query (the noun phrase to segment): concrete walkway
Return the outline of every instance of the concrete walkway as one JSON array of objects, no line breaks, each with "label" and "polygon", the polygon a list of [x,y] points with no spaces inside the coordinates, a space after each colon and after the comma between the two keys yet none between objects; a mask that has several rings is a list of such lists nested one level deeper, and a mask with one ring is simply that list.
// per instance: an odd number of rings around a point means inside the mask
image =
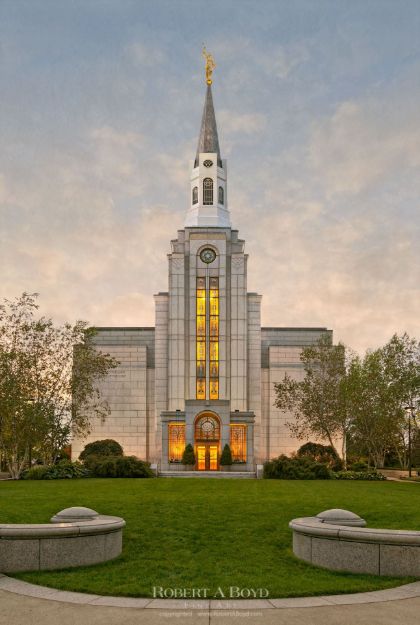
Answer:
[{"label": "concrete walkway", "polygon": [[180,623],[188,625],[237,625],[245,623],[255,625],[283,624],[287,625],[394,625],[398,623],[405,625],[420,625],[420,582],[415,583],[388,590],[347,595],[334,595],[322,597],[244,601],[182,601],[118,598],[67,592],[34,585],[1,575],[0,580],[0,625],[7,625],[108,625],[159,625],[170,623]]}]

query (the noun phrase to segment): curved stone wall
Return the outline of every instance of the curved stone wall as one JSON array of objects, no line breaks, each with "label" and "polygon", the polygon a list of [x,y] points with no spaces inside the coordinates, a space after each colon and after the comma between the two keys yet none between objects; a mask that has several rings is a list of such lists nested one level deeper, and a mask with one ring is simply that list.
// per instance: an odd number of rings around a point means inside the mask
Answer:
[{"label": "curved stone wall", "polygon": [[122,530],[125,525],[124,518],[101,515],[90,509],[81,507],[63,510],[52,518],[50,524],[0,524],[0,572],[7,573],[41,570],[50,570],[95,564],[115,558],[122,552]]},{"label": "curved stone wall", "polygon": [[333,570],[398,577],[403,576],[413,576],[420,577],[420,532],[416,531],[378,529],[366,528],[364,520],[348,511],[340,510],[332,510],[321,513],[316,517],[299,518],[291,521],[289,526],[293,531],[293,551],[297,557],[312,564]]}]

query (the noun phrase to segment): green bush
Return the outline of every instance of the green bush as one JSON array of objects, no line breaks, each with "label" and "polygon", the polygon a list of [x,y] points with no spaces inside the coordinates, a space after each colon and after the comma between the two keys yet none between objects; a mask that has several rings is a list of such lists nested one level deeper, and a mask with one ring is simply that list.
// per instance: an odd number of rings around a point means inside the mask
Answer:
[{"label": "green bush", "polygon": [[282,455],[277,458],[272,459],[264,464],[264,478],[271,479],[308,479],[331,479],[332,474],[326,465],[314,461],[308,457],[296,457],[290,458],[284,455]]},{"label": "green bush", "polygon": [[314,474],[315,478],[313,479],[330,479],[332,478],[331,471],[326,464],[318,463],[314,463],[314,464],[311,470]]},{"label": "green bush", "polygon": [[54,465],[39,465],[32,467],[24,472],[22,475],[22,479],[31,480],[40,480],[69,479],[90,477],[90,471],[77,461],[73,463],[68,460],[63,460]]},{"label": "green bush", "polygon": [[195,465],[196,459],[195,460],[195,455],[193,447],[191,444],[187,444],[183,453],[182,460],[182,464],[187,465]]},{"label": "green bush", "polygon": [[232,455],[230,447],[228,444],[225,444],[224,448],[221,455],[220,461],[220,465],[225,466],[231,466],[233,463]]},{"label": "green bush", "polygon": [[387,479],[382,473],[373,470],[371,471],[340,471],[334,474],[333,477],[340,480],[353,480],[376,481],[382,481]]},{"label": "green bush", "polygon": [[84,449],[81,453],[79,457],[80,460],[84,461],[91,456],[101,457],[108,456],[123,456],[123,449],[120,444],[116,441],[112,439],[106,439],[94,441],[86,445]]},{"label": "green bush", "polygon": [[22,479],[33,480],[40,480],[45,479],[45,476],[48,471],[49,467],[46,465],[35,465],[22,473]]},{"label": "green bush", "polygon": [[94,456],[89,459],[89,468],[93,476],[98,477],[127,478],[145,478],[154,477],[154,473],[150,468],[150,463],[145,462],[133,456],[106,456],[101,458]]},{"label": "green bush", "polygon": [[365,472],[368,468],[368,464],[362,461],[357,461],[352,464],[351,463],[350,470],[352,471],[361,472]]}]

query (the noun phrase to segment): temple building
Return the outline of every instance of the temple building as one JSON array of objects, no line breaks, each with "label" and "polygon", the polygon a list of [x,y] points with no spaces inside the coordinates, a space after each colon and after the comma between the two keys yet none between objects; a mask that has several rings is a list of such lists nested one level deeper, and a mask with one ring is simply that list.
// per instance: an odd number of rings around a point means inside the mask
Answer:
[{"label": "temple building", "polygon": [[250,472],[267,459],[296,450],[303,443],[293,438],[286,423],[292,418],[275,408],[274,384],[282,380],[285,373],[302,380],[303,370],[299,357],[302,347],[315,343],[322,335],[333,333],[325,328],[261,327],[261,294],[247,291],[247,270],[248,256],[245,252],[245,242],[231,223],[228,202],[228,178],[227,163],[221,156],[211,86],[211,74],[207,74],[207,86],[197,152],[191,164],[189,204],[182,227],[170,244],[168,290],[155,295],[155,327],[100,327],[95,340],[98,347],[114,356],[120,363],[101,384],[102,395],[109,402],[111,413],[104,421],[93,420],[91,432],[87,438],[73,441],[72,452],[76,459],[86,443],[111,437],[121,443],[125,453],[156,463],[160,472],[184,469],[181,460],[186,444],[194,446],[197,471],[220,471],[220,455],[226,443],[230,445],[233,458],[232,470]]}]

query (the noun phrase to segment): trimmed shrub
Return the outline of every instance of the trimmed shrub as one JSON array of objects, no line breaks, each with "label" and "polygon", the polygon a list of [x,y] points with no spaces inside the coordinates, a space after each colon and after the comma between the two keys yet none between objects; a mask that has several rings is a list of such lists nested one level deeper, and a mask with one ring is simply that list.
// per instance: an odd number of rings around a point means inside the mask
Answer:
[{"label": "trimmed shrub", "polygon": [[195,460],[195,455],[193,447],[191,444],[187,444],[183,453],[182,460],[182,464],[187,465],[195,465],[196,459]]},{"label": "trimmed shrub", "polygon": [[332,473],[325,464],[318,463],[307,457],[298,457],[290,458],[284,455],[282,455],[277,458],[272,459],[264,464],[264,478],[271,479],[305,479],[309,480],[314,479],[331,479]]},{"label": "trimmed shrub", "polygon": [[22,475],[22,479],[31,480],[41,480],[39,479],[47,480],[62,479],[85,478],[90,476],[90,471],[81,464],[82,463],[76,462],[73,463],[68,460],[63,460],[55,465],[39,465],[32,467],[24,472]]},{"label": "trimmed shrub", "polygon": [[387,478],[381,473],[373,470],[371,471],[341,471],[337,472],[332,476],[336,479],[343,480],[354,480],[377,481],[383,481]]},{"label": "trimmed shrub", "polygon": [[106,456],[101,458],[97,457],[92,457],[89,461],[89,467],[92,475],[96,477],[127,478],[145,478],[154,477],[154,474],[150,468],[150,463],[145,462],[133,456]]},{"label": "trimmed shrub", "polygon": [[220,460],[220,465],[225,466],[231,466],[233,463],[232,455],[230,447],[227,443],[222,452]]},{"label": "trimmed shrub", "polygon": [[84,449],[81,453],[79,457],[80,460],[84,461],[91,456],[101,457],[108,456],[123,456],[123,449],[120,444],[116,441],[112,439],[106,439],[102,440],[94,441],[87,444]]}]

